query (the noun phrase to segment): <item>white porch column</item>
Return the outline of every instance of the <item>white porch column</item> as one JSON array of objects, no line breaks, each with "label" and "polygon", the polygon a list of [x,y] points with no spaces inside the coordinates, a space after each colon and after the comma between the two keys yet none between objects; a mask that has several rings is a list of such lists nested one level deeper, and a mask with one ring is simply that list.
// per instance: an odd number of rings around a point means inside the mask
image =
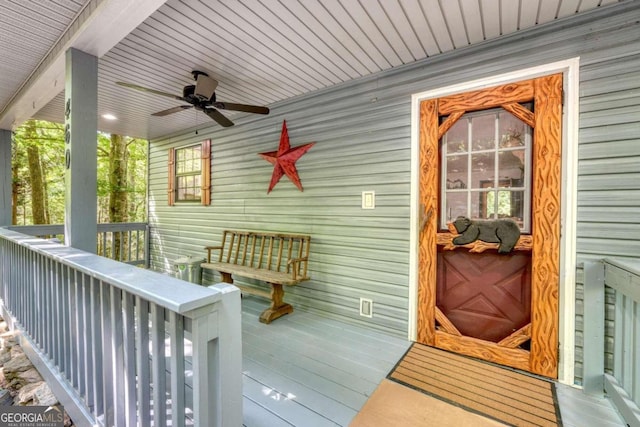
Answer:
[{"label": "white porch column", "polygon": [[12,163],[11,159],[12,143],[12,134],[10,130],[0,129],[0,227],[11,225],[12,221]]},{"label": "white porch column", "polygon": [[65,183],[65,241],[67,245],[92,253],[96,253],[97,236],[97,57],[72,48],[66,51],[65,120],[65,160],[66,164]]}]

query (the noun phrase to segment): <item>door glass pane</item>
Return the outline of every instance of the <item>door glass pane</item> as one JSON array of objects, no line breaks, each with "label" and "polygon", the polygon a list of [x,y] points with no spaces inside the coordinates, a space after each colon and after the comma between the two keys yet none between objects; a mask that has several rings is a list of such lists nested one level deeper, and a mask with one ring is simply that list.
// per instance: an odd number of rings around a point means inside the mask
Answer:
[{"label": "door glass pane", "polygon": [[447,178],[446,185],[447,189],[464,189],[468,188],[468,158],[465,154],[464,156],[455,155],[447,157]]},{"label": "door glass pane", "polygon": [[486,208],[486,199],[487,191],[471,191],[470,210],[470,218],[477,219],[487,219]]},{"label": "door glass pane", "polygon": [[[514,207],[513,193],[510,191],[489,191],[486,198],[487,204],[487,218],[510,218],[514,216]],[[496,198],[496,193],[497,195],[497,201]]]},{"label": "door glass pane", "polygon": [[466,191],[462,192],[455,192],[447,191],[445,211],[446,218],[445,221],[446,223],[454,221],[459,216],[468,216],[467,209],[467,198],[468,194]]},{"label": "door glass pane", "polygon": [[499,144],[500,148],[521,147],[525,147],[525,128],[526,124],[508,112],[504,111],[499,113],[499,136],[500,134]]},{"label": "door glass pane", "polygon": [[474,154],[471,157],[472,160],[471,165],[472,170],[471,177],[471,188],[485,188],[493,185],[495,174],[495,166],[494,162],[495,152],[488,153]]},{"label": "door glass pane", "polygon": [[495,144],[496,128],[495,129],[496,118],[495,113],[491,114],[486,114],[477,116],[472,119],[472,150],[475,151],[493,149],[495,148]]},{"label": "door glass pane", "polygon": [[510,211],[505,212],[506,217],[511,218],[517,222],[521,228],[524,228],[525,210],[525,191],[511,191],[507,192],[503,192],[509,194],[509,201]]},{"label": "door glass pane", "polygon": [[468,120],[459,119],[449,131],[447,132],[446,137],[447,151],[448,153],[463,152],[468,151]]},{"label": "door glass pane", "polygon": [[441,204],[440,229],[447,229],[446,223],[453,221],[458,216],[467,216],[473,219],[493,219],[510,218],[516,221],[525,233],[530,232],[530,215],[532,128],[502,108],[465,114],[442,138],[442,157]]},{"label": "door glass pane", "polygon": [[517,150],[501,151],[497,154],[499,159],[500,183],[500,187],[522,187],[523,185],[525,174],[525,149],[519,149]]}]

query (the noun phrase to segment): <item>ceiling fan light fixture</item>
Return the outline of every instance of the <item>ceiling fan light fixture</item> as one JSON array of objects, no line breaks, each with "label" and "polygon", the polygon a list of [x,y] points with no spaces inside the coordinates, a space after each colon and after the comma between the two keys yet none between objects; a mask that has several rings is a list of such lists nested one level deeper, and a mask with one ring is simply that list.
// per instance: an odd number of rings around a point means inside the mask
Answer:
[{"label": "ceiling fan light fixture", "polygon": [[217,81],[209,77],[205,74],[198,74],[194,94],[196,96],[203,101],[211,100],[213,96],[218,83]]}]

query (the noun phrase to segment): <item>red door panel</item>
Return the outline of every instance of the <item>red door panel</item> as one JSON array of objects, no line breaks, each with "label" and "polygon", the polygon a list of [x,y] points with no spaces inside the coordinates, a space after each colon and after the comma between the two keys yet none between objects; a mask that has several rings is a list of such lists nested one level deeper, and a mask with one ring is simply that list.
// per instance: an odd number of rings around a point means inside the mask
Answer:
[{"label": "red door panel", "polygon": [[488,251],[481,254],[473,254],[461,251],[439,251],[438,261],[436,305],[463,335],[494,342],[498,342],[529,323],[531,315],[531,253],[516,253],[506,256],[493,251]]}]

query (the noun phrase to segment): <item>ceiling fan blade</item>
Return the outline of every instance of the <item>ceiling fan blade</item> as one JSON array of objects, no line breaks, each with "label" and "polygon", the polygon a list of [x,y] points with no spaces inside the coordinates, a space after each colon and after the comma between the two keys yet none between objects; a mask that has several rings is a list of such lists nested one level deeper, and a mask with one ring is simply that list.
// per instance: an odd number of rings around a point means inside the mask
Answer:
[{"label": "ceiling fan blade", "polygon": [[231,103],[223,102],[215,102],[211,104],[213,107],[227,110],[238,111],[260,114],[269,114],[269,108],[262,106],[258,106],[242,104]]},{"label": "ceiling fan blade", "polygon": [[229,127],[234,125],[234,123],[227,118],[221,113],[215,109],[203,109],[202,111],[207,115],[214,120],[219,124],[224,127]]},{"label": "ceiling fan blade", "polygon": [[182,105],[180,106],[174,107],[154,113],[150,114],[153,116],[164,116],[178,112],[183,110],[192,108],[192,106],[190,105]]},{"label": "ceiling fan blade", "polygon": [[126,87],[145,92],[151,93],[162,96],[169,97],[173,99],[180,100],[185,100],[180,96],[171,94],[157,90],[144,87],[129,83],[123,82],[116,82],[116,84],[121,86]]}]

